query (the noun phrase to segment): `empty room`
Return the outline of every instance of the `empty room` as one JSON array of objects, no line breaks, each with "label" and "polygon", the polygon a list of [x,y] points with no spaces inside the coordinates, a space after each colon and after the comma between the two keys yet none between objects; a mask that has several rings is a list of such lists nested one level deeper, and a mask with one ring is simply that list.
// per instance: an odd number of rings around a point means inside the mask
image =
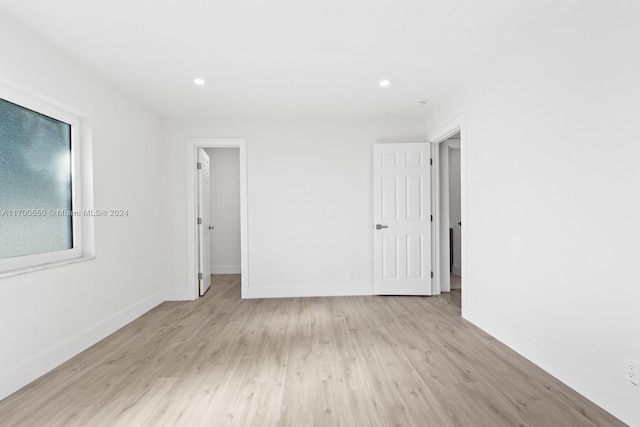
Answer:
[{"label": "empty room", "polygon": [[640,3],[626,0],[491,0],[161,1],[0,0],[0,426],[640,426],[640,281],[630,269],[640,258],[640,25]]}]

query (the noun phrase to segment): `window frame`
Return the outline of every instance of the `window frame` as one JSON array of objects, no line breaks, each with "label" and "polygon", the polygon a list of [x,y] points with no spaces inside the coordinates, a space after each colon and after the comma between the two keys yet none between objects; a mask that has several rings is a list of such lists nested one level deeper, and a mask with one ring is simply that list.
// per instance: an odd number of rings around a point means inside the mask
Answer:
[{"label": "window frame", "polygon": [[[72,248],[61,250],[0,259],[0,278],[9,275],[20,274],[33,270],[38,270],[52,266],[78,261],[85,255],[83,249],[84,245],[83,236],[84,220],[83,215],[82,166],[81,140],[83,133],[81,127],[83,121],[80,115],[56,102],[33,93],[28,93],[27,90],[14,88],[0,82],[0,98],[22,107],[71,125],[71,210],[75,214],[71,215],[72,227]],[[25,205],[25,209],[32,208]]]}]

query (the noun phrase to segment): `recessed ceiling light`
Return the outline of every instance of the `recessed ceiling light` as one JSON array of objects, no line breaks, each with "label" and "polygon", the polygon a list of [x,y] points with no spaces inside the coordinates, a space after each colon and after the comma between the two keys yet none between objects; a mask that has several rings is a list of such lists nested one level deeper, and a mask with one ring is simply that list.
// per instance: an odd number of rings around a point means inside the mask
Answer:
[{"label": "recessed ceiling light", "polygon": [[390,85],[391,83],[391,81],[387,79],[379,81],[379,85],[382,87],[386,87]]},{"label": "recessed ceiling light", "polygon": [[199,78],[196,78],[193,80],[194,84],[201,86],[205,84],[205,81],[203,79]]}]

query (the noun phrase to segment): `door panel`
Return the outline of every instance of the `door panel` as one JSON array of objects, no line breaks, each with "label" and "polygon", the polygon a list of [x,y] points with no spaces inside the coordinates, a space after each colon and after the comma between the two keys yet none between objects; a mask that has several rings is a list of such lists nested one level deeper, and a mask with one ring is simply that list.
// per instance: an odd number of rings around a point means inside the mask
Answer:
[{"label": "door panel", "polygon": [[411,235],[407,235],[407,278],[412,279],[420,279],[424,277],[422,261],[423,243],[423,236],[418,234]]},{"label": "door panel", "polygon": [[198,225],[198,262],[199,286],[200,296],[204,295],[210,286],[211,282],[211,262],[210,249],[211,249],[209,228],[211,223],[210,218],[210,160],[208,155],[203,149],[198,148],[198,162],[200,166],[198,170],[198,216],[201,220]]},{"label": "door panel", "polygon": [[397,220],[397,186],[396,177],[382,177],[382,219],[387,220]]},{"label": "door panel", "polygon": [[406,162],[406,166],[409,167],[420,167],[424,166],[422,153],[407,152],[405,156]]},{"label": "door panel", "polygon": [[397,167],[397,153],[383,153],[381,154],[382,158],[381,167],[384,168],[393,168]]},{"label": "door panel", "polygon": [[422,220],[424,217],[423,212],[424,208],[422,198],[422,176],[406,176],[406,192],[407,220]]},{"label": "door panel", "polygon": [[428,295],[432,294],[431,277],[431,237],[430,152],[429,145],[425,143],[401,143],[397,144],[374,144],[374,187],[373,191],[374,205],[374,293],[394,295]]},{"label": "door panel", "polygon": [[388,279],[394,279],[398,278],[398,236],[387,234],[382,236],[382,247],[383,255],[382,259],[383,263],[383,268],[382,277]]}]

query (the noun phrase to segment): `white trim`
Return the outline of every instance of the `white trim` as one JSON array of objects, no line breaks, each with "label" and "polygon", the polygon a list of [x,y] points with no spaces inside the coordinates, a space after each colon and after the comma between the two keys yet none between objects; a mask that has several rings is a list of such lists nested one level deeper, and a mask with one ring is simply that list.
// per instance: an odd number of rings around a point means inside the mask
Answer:
[{"label": "white trim", "polygon": [[249,283],[248,221],[248,195],[247,172],[247,157],[246,138],[187,138],[186,145],[186,177],[187,187],[186,191],[187,199],[186,231],[187,241],[187,270],[186,285],[189,290],[189,299],[196,300],[199,296],[199,292],[197,276],[197,227],[196,223],[197,201],[196,191],[197,173],[197,148],[239,148],[240,176],[240,222],[241,228],[240,232],[241,248],[241,297],[246,299],[250,288]]},{"label": "white trim", "polygon": [[460,141],[459,139],[449,138],[451,139],[447,139],[447,144],[449,148],[455,149],[459,149],[460,147]]},{"label": "white trim", "polygon": [[446,139],[444,142],[438,145],[438,151],[441,155],[437,174],[442,177],[442,184],[440,188],[440,196],[437,200],[439,204],[439,209],[441,220],[439,226],[438,235],[442,238],[439,252],[440,255],[442,276],[436,276],[442,280],[438,281],[440,285],[438,290],[438,294],[441,292],[449,292],[451,288],[450,280],[449,267],[450,240],[449,239],[450,218],[449,177],[449,156],[448,143]]},{"label": "white trim", "polygon": [[211,268],[211,274],[241,274],[241,265],[212,265]]},{"label": "white trim", "polygon": [[[27,88],[0,77],[0,98],[22,107],[47,116],[71,126],[71,160],[72,216],[72,231],[73,247],[69,249],[0,259],[0,278],[10,277],[83,261],[94,258],[93,218],[82,213],[86,210],[93,209],[93,189],[91,159],[92,145],[90,120],[77,111]],[[24,207],[28,209],[41,207]]]},{"label": "white trim", "polygon": [[352,296],[373,295],[373,283],[347,283],[345,284],[311,285],[297,285],[262,287],[254,287],[249,289],[247,294],[242,298],[281,298],[304,297],[315,297]]},{"label": "white trim", "polygon": [[[628,424],[640,426],[640,411],[634,410],[632,411],[628,408],[638,408],[638,399],[617,386],[609,382],[590,371],[565,358],[527,336],[523,335],[498,321],[474,308],[468,306],[463,313],[463,317],[507,346],[576,391]],[[468,286],[465,284],[463,296]]]},{"label": "white trim", "polygon": [[466,124],[466,116],[467,115],[463,114],[458,117],[444,126],[439,129],[431,135],[428,136],[428,141],[431,143],[440,143],[448,139],[454,135],[459,132],[461,133],[460,140],[461,147],[463,145],[463,141],[464,135],[461,131],[465,130]]},{"label": "white trim", "polygon": [[440,226],[441,216],[438,207],[438,201],[440,198],[440,191],[441,187],[440,178],[437,167],[440,161],[440,152],[439,147],[435,144],[429,144],[432,162],[430,170],[431,176],[431,214],[433,218],[431,225],[431,244],[432,264],[431,269],[433,272],[433,277],[431,280],[431,295],[437,295],[440,293],[437,279],[441,274],[441,263],[442,253],[437,249],[441,246]]},{"label": "white trim", "polygon": [[[81,208],[84,210],[94,211],[93,158],[92,124],[90,119],[84,117],[80,117],[80,180]],[[81,234],[82,244],[82,257],[95,259],[95,241],[94,216],[82,216],[82,230]]]},{"label": "white trim", "polygon": [[[467,241],[468,232],[467,207],[467,179],[466,156],[466,116],[463,114],[441,128],[428,137],[428,141],[433,144],[439,144],[445,141],[452,136],[459,132],[460,134],[460,154],[461,158],[460,162],[461,178],[461,221],[463,225],[461,232],[461,277],[464,282],[462,296],[462,310],[463,316],[468,303],[471,289],[467,279],[469,276],[468,270]],[[437,268],[435,280],[435,290],[434,295],[440,294],[445,275],[441,268]],[[437,194],[435,200],[436,212],[441,212],[440,189],[436,189]],[[436,234],[442,235],[443,229],[443,224],[448,224],[448,217],[437,222],[441,232]],[[434,162],[437,176],[439,175],[441,166],[440,162]],[[441,254],[444,246],[442,243],[436,247],[436,252]],[[448,276],[448,267],[446,270],[446,276]],[[440,260],[444,257],[436,258]],[[448,234],[448,226],[446,232]]]},{"label": "white trim", "polygon": [[[449,271],[450,251],[449,230],[452,226],[450,219],[450,192],[449,167],[450,149],[460,149],[460,140],[448,138],[440,143],[436,151],[440,154],[438,166],[435,167],[438,171],[437,175],[441,177],[442,181],[438,189],[440,193],[436,201],[437,211],[440,212],[441,221],[438,225],[438,235],[441,239],[438,253],[440,257],[441,276],[435,276],[440,278],[439,283],[438,294],[442,292],[448,292],[452,289],[450,279]],[[451,268],[456,274],[461,275],[460,266],[453,265]]]},{"label": "white trim", "polygon": [[68,106],[52,98],[50,98],[26,86],[17,83],[13,81],[0,76],[0,86],[5,93],[19,93],[23,96],[27,96],[36,102],[62,110],[71,115],[79,117],[87,117],[84,113]]},{"label": "white trim", "polygon": [[59,267],[72,264],[95,260],[95,255],[90,257],[82,257],[56,262],[48,263],[20,269],[0,272],[0,279],[5,278],[11,277],[18,276],[30,273]]},{"label": "white trim", "polygon": [[164,292],[164,301],[185,301],[192,300],[192,289],[177,288],[179,289],[169,289]]},{"label": "white trim", "polygon": [[0,399],[4,398],[60,365],[149,311],[164,301],[164,292],[159,292],[97,323],[72,337],[57,344],[11,369],[0,373]]}]

